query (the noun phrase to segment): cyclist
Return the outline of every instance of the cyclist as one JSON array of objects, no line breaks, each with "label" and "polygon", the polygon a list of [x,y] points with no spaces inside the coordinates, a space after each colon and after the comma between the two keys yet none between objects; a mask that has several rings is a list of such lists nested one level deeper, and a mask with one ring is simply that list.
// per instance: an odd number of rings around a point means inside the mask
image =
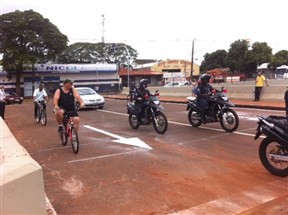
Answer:
[{"label": "cyclist", "polygon": [[63,83],[63,86],[59,88],[55,91],[54,98],[54,106],[55,118],[59,126],[58,131],[59,132],[63,131],[63,124],[64,110],[68,112],[72,112],[74,111],[76,112],[70,114],[71,117],[73,117],[73,122],[75,126],[76,131],[78,131],[80,119],[78,114],[76,110],[76,105],[75,100],[80,104],[80,108],[84,108],[84,104],[77,90],[77,89],[74,88],[73,83],[70,79],[66,79]]},{"label": "cyclist", "polygon": [[[44,83],[40,83],[39,88],[35,89],[33,93],[34,107],[34,116],[35,120],[37,118],[38,102],[44,101],[45,101],[46,100],[48,103],[48,96],[44,88]],[[45,109],[46,111],[46,106],[45,102],[43,104],[44,111]]]}]

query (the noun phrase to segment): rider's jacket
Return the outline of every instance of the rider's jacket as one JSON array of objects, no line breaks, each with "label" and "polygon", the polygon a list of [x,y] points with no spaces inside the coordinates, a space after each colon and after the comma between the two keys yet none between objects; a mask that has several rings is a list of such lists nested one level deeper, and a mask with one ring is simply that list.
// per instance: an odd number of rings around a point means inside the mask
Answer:
[{"label": "rider's jacket", "polygon": [[208,99],[210,94],[211,94],[211,92],[214,88],[209,84],[200,84],[195,88],[194,92],[197,96],[197,99]]}]

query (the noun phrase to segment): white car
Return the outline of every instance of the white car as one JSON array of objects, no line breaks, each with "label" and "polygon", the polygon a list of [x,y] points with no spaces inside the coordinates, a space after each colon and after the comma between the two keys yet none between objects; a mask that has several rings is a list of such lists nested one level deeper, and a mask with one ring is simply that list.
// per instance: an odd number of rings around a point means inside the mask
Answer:
[{"label": "white car", "polygon": [[78,87],[76,88],[80,95],[85,105],[84,109],[85,108],[97,108],[101,109],[104,107],[105,101],[104,97],[95,92],[96,91],[89,87]]},{"label": "white car", "polygon": [[166,87],[178,87],[183,86],[183,84],[179,82],[170,82],[165,85],[163,86]]}]

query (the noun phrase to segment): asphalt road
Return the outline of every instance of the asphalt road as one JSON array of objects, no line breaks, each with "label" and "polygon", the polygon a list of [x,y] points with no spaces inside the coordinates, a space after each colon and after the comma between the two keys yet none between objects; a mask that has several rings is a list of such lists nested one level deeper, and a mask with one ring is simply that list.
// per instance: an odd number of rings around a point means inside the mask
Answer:
[{"label": "asphalt road", "polygon": [[[284,111],[278,111],[235,108],[240,118],[240,124],[238,130],[233,133],[224,132],[221,128],[219,123],[209,124],[196,128],[190,126],[187,117],[186,106],[182,104],[175,104],[163,103],[169,122],[168,131],[163,135],[157,134],[151,126],[142,126],[136,131],[129,126],[125,101],[107,99],[103,110],[88,110],[80,111],[81,125],[79,132],[81,145],[79,153],[75,156],[70,145],[63,147],[58,139],[57,126],[52,113],[52,103],[48,103],[48,124],[44,127],[33,120],[33,102],[7,106],[7,124],[17,139],[43,168],[44,174],[45,192],[58,215],[67,214],[132,215],[195,214],[288,214],[288,179],[274,176],[268,173],[261,164],[258,155],[258,148],[261,138],[257,142],[253,139],[256,127],[257,115],[284,115]],[[122,142],[137,143],[141,140],[144,145],[137,146],[119,143],[120,139]],[[128,142],[129,138],[138,138]]]}]

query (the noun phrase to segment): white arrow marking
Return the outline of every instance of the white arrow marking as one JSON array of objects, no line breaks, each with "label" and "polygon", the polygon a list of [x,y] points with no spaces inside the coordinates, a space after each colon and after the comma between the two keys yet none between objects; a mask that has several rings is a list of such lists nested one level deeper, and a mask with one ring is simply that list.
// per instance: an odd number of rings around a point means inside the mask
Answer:
[{"label": "white arrow marking", "polygon": [[113,142],[117,142],[123,144],[131,145],[148,149],[152,149],[151,147],[139,139],[135,137],[133,138],[125,138],[118,135],[113,134],[109,132],[99,129],[96,128],[88,125],[84,125],[84,127],[100,133],[116,138],[118,140],[113,140]]}]

